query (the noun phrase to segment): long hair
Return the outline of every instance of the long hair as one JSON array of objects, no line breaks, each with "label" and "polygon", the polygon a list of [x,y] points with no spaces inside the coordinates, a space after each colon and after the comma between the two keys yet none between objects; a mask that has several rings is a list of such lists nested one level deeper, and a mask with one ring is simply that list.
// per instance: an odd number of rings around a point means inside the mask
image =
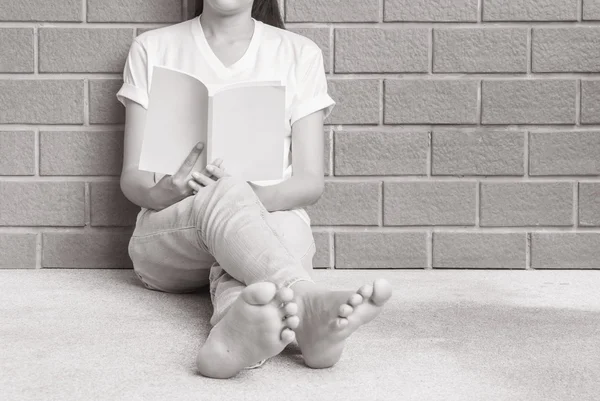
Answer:
[{"label": "long hair", "polygon": [[[278,2],[278,0],[254,0],[251,13],[253,18],[267,24],[283,29],[285,28]],[[203,11],[203,0],[196,0],[196,9],[195,16],[198,17]]]}]

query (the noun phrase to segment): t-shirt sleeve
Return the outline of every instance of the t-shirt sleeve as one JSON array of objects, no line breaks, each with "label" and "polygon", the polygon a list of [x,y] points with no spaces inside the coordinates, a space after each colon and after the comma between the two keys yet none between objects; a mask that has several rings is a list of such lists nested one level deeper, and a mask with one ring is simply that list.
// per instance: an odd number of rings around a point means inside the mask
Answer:
[{"label": "t-shirt sleeve", "polygon": [[309,58],[305,59],[302,65],[299,69],[299,77],[297,83],[297,88],[293,102],[290,125],[292,125],[298,120],[314,112],[324,109],[324,119],[330,114],[336,103],[329,95],[324,67],[322,52],[318,47]]},{"label": "t-shirt sleeve", "polygon": [[128,56],[124,67],[123,76],[123,84],[116,95],[118,100],[125,106],[125,97],[140,104],[146,109],[148,108],[148,58],[146,50],[135,38],[130,48]]}]

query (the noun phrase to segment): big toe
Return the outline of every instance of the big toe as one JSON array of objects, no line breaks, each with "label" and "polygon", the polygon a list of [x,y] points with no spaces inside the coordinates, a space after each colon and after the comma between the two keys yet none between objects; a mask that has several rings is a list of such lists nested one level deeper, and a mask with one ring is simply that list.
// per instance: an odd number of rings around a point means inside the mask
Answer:
[{"label": "big toe", "polygon": [[373,284],[373,293],[370,299],[375,304],[379,306],[383,305],[389,300],[392,295],[392,286],[387,280],[383,279],[377,279]]},{"label": "big toe", "polygon": [[243,290],[241,295],[245,302],[252,305],[265,305],[272,301],[275,296],[277,289],[274,283],[266,282],[262,282],[260,283],[255,283],[248,286]]}]

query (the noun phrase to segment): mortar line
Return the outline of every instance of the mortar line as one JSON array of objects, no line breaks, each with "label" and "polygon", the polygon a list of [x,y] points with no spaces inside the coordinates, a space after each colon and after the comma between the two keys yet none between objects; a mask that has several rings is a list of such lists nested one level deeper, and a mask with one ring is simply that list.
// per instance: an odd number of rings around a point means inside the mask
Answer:
[{"label": "mortar line", "polygon": [[579,0],[577,4],[577,20],[578,22],[582,22],[583,20],[583,1],[585,0]]},{"label": "mortar line", "polygon": [[526,48],[527,54],[526,53],[527,72],[526,74],[528,78],[532,75],[533,51],[533,28],[529,27],[527,31],[527,41]]},{"label": "mortar line", "polygon": [[434,136],[433,130],[429,130],[428,133],[428,149],[426,165],[426,175],[429,179],[430,178],[432,177],[433,165],[433,134]]},{"label": "mortar line", "polygon": [[35,240],[36,246],[36,258],[35,269],[42,269],[42,257],[43,255],[42,250],[42,233],[37,231],[36,236],[36,242]]},{"label": "mortar line", "polygon": [[526,235],[526,250],[525,255],[526,253],[525,269],[528,270],[533,270],[531,263],[531,232],[527,232]]},{"label": "mortar line", "polygon": [[432,75],[434,72],[434,29],[430,28],[429,32],[428,45],[428,60],[429,64],[428,67],[429,71],[429,75]]},{"label": "mortar line", "polygon": [[40,132],[39,128],[35,128],[34,131],[34,177],[39,177],[40,175],[40,157],[41,153],[40,148]]},{"label": "mortar line", "polygon": [[385,182],[381,181],[379,187],[379,199],[380,197],[378,216],[378,223],[379,227],[383,227],[384,225],[384,207],[385,203],[384,196],[384,188]]},{"label": "mortar line", "polygon": [[575,101],[576,119],[575,125],[578,127],[581,126],[581,112],[582,112],[581,108],[582,100],[582,81],[580,78],[577,82],[576,87],[576,97]]},{"label": "mortar line", "polygon": [[480,228],[481,203],[481,182],[477,181],[476,187],[475,206],[476,210],[475,217],[475,227]]},{"label": "mortar line", "polygon": [[478,0],[477,11],[477,23],[480,24],[483,22],[483,11],[484,13],[483,6],[484,8],[483,0]]},{"label": "mortar line", "polygon": [[335,35],[333,26],[329,26],[329,43],[330,47],[329,52],[330,59],[329,74],[332,75],[335,73],[335,61],[334,63],[335,57]]},{"label": "mortar line", "polygon": [[87,230],[86,231],[90,228],[91,224],[91,204],[90,187],[90,183],[86,182],[85,181],[84,190],[84,230]]},{"label": "mortar line", "polygon": [[82,22],[80,23],[86,24],[87,22],[87,0],[82,0]]},{"label": "mortar line", "polygon": [[335,269],[336,258],[335,257],[335,247],[336,249],[335,241],[336,237],[335,236],[335,232],[331,231],[329,233],[329,249],[330,253],[329,258],[329,265],[330,263],[329,269]]},{"label": "mortar line", "polygon": [[427,258],[425,270],[433,270],[433,245],[434,247],[433,240],[433,231],[428,229],[427,233],[426,246],[426,250]]},{"label": "mortar line", "polygon": [[573,212],[574,226],[579,229],[579,201],[580,203],[579,196],[579,185],[580,185],[578,181],[576,181],[573,190]]},{"label": "mortar line", "polygon": [[330,145],[330,149],[328,150],[329,156],[329,162],[328,166],[329,172],[329,176],[334,176],[335,174],[334,167],[335,169],[334,157],[335,159],[335,136],[334,132],[333,127],[329,127],[328,132],[328,137]]},{"label": "mortar line", "polygon": [[527,131],[524,134],[524,162],[523,160],[524,166],[524,177],[529,178],[530,178],[530,164],[529,158],[530,146],[529,141],[531,133]]},{"label": "mortar line", "polygon": [[83,127],[89,127],[90,123],[90,112],[89,89],[89,79],[85,77],[83,88],[84,92],[83,97],[83,108],[84,106],[83,115]]},{"label": "mortar line", "polygon": [[38,74],[39,76],[39,30],[37,26],[34,26],[33,50],[34,52],[34,68],[33,75],[37,77]]},{"label": "mortar line", "polygon": [[[483,27],[496,28],[521,28],[525,26],[563,28],[595,26],[600,26],[600,20],[594,20],[528,21],[482,21],[462,22],[448,21],[395,21],[373,22],[287,22],[285,27],[290,29],[301,28],[323,28],[332,25],[338,28],[367,28],[390,29],[411,29],[420,28],[424,29],[429,27],[449,29],[458,29]],[[76,21],[0,21],[0,28],[29,27],[36,25],[45,28],[72,28],[89,29],[93,28],[108,29],[130,28],[135,27],[144,28],[158,26],[169,26],[176,22],[138,22],[134,21],[122,22],[98,22]]]},{"label": "mortar line", "polygon": [[476,116],[477,126],[481,126],[483,121],[482,122],[483,110],[483,97],[482,99],[483,91],[483,80],[479,80],[477,87],[477,103]]}]

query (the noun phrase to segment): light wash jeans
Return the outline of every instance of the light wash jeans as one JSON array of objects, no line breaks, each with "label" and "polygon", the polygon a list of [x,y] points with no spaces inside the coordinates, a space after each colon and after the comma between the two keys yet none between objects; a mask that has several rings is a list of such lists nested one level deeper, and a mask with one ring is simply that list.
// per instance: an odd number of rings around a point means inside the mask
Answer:
[{"label": "light wash jeans", "polygon": [[194,292],[209,284],[214,311],[211,320],[213,326],[221,319],[246,285],[259,282],[270,281],[280,288],[301,280],[311,281],[312,261],[316,249],[310,226],[297,214],[291,211],[268,212],[247,182],[235,177],[225,177],[208,186],[201,188],[198,193],[159,211],[142,208],[138,215],[135,228],[129,243],[128,251],[138,278],[149,289],[173,293],[183,293]]}]

